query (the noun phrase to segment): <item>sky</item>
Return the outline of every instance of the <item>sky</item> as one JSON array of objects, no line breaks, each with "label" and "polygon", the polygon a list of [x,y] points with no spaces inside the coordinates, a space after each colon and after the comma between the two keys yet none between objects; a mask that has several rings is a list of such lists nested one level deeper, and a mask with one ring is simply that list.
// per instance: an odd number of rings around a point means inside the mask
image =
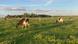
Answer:
[{"label": "sky", "polygon": [[9,14],[20,14],[26,12],[28,10],[55,10],[53,11],[58,10],[61,11],[59,10],[71,11],[69,12],[74,11],[75,12],[76,11],[77,13],[78,9],[78,0],[0,0],[0,15],[2,15],[6,14],[4,15]]}]

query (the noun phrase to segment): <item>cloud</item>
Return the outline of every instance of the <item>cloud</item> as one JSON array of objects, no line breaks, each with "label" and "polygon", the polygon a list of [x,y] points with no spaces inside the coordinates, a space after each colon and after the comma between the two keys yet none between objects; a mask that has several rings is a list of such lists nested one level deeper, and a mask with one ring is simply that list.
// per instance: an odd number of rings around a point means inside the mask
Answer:
[{"label": "cloud", "polygon": [[5,10],[14,11],[26,11],[26,9],[24,8],[5,8]]},{"label": "cloud", "polygon": [[[26,4],[20,5],[22,6],[26,6],[31,7],[34,6],[32,7],[36,6],[40,6],[38,7],[43,6],[47,6],[52,3],[53,3],[54,0],[39,0],[41,1],[37,0],[30,0],[26,1],[28,0],[22,0],[25,2],[23,3],[27,3],[26,2],[30,4]],[[1,6],[13,6],[13,5],[1,4],[0,5]],[[17,5],[14,6],[20,6],[18,3]]]},{"label": "cloud", "polygon": [[43,4],[37,4],[25,5],[28,6],[47,6],[53,3],[55,1],[53,0],[46,0],[43,2],[42,0]]},{"label": "cloud", "polygon": [[26,11],[26,8],[18,7],[14,7],[4,6],[0,6],[0,10],[12,11]]},{"label": "cloud", "polygon": [[[45,1],[44,0],[40,2],[43,2],[42,4],[30,4],[30,5],[25,5],[25,6],[28,6],[31,7],[31,6],[47,6],[51,4],[54,2],[54,0],[45,0]],[[44,2],[43,1],[44,1]]]},{"label": "cloud", "polygon": [[54,2],[54,0],[49,0],[43,5],[46,6],[47,6]]}]

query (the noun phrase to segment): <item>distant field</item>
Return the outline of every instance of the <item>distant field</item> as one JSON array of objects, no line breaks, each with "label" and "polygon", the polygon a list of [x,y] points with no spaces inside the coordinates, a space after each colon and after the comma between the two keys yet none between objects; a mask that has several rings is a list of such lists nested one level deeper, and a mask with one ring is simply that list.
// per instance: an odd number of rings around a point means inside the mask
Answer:
[{"label": "distant field", "polygon": [[3,20],[5,19],[0,19],[0,44],[78,44],[78,17],[74,17],[72,16],[70,17],[64,17],[64,23],[63,24],[59,24],[55,23],[55,20],[59,17],[52,17],[48,18],[50,17],[44,18],[30,18],[30,23],[29,21],[30,25],[29,28],[27,28],[23,29],[19,27],[18,29],[15,27],[17,22],[21,19],[12,18],[12,19]]}]

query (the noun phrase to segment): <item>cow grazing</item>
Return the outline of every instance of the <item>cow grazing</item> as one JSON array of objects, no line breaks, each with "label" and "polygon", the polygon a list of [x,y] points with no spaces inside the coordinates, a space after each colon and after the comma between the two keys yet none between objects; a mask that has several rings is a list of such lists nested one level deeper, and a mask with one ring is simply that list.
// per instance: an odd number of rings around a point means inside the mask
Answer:
[{"label": "cow grazing", "polygon": [[29,25],[29,19],[28,18],[26,19],[25,18],[21,19],[17,24],[16,27],[21,26],[23,28],[30,26]]},{"label": "cow grazing", "polygon": [[63,17],[59,17],[56,21],[56,23],[63,23],[64,22]]}]

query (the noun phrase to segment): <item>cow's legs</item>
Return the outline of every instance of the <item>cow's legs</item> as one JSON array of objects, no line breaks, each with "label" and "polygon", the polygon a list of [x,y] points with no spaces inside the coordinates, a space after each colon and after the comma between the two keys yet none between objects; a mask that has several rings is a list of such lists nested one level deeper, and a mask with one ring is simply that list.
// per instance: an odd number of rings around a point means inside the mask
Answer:
[{"label": "cow's legs", "polygon": [[17,23],[16,28],[18,28],[19,24],[18,25]]},{"label": "cow's legs", "polygon": [[26,26],[23,26],[23,28],[26,28]]}]

